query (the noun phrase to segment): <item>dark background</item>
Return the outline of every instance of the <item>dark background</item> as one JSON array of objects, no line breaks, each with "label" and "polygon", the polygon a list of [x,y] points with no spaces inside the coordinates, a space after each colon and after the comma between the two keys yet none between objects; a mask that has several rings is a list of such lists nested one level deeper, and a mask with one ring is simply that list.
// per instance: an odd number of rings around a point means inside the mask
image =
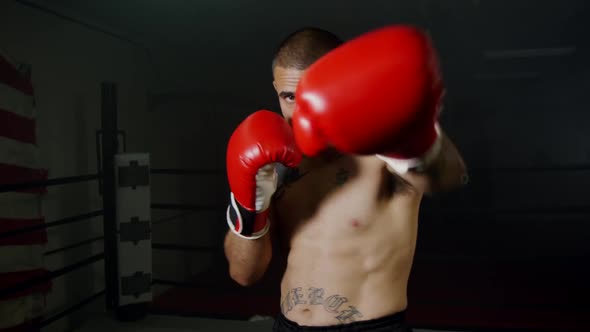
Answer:
[{"label": "dark background", "polygon": [[[81,117],[73,118],[60,106],[42,107],[51,97],[41,98],[39,113],[40,138],[52,136],[57,123],[72,121],[63,131],[84,142],[71,148],[77,166],[71,170],[56,161],[57,141],[48,139],[39,143],[52,174],[65,175],[95,166],[93,131],[100,126],[98,88],[100,81],[109,80],[120,83],[120,126],[128,132],[130,149],[151,153],[153,166],[217,170],[217,174],[180,179],[154,178],[154,200],[225,205],[228,188],[224,177],[225,145],[233,128],[248,114],[260,108],[280,109],[271,84],[270,60],[278,41],[293,30],[309,25],[325,28],[347,39],[374,28],[393,23],[413,23],[428,29],[438,49],[448,92],[440,123],[461,151],[470,170],[471,182],[466,188],[424,199],[415,267],[409,292],[414,321],[422,325],[498,327],[556,326],[559,321],[575,321],[589,313],[590,202],[589,50],[590,14],[586,0],[539,1],[527,0],[306,1],[239,0],[161,1],[119,1],[36,0],[3,2],[6,9],[0,17],[3,26],[0,48],[31,63],[37,93],[45,96],[54,84],[63,85],[61,97]],[[218,246],[226,229],[222,207],[183,217],[160,232],[160,240]],[[159,277],[182,280],[225,277],[225,263],[219,254],[186,253],[171,259],[170,253],[154,253],[154,267]],[[59,74],[48,74],[50,68],[59,68]],[[79,68],[94,68],[90,75]],[[81,81],[90,88],[80,91]]]}]

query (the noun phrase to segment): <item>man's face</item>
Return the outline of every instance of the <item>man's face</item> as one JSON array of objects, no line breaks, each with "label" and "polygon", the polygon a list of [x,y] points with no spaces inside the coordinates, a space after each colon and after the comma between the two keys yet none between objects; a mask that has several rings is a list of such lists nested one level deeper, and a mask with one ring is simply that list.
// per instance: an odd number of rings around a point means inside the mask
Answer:
[{"label": "man's face", "polygon": [[286,120],[290,122],[295,106],[295,94],[297,85],[301,77],[305,71],[301,70],[276,66],[273,72],[274,79],[273,84],[278,96],[282,113]]}]

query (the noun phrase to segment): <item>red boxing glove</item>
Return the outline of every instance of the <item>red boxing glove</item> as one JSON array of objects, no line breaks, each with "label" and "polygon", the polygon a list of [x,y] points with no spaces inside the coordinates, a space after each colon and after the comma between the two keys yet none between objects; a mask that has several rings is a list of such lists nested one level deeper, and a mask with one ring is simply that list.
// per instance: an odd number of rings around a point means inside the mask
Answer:
[{"label": "red boxing glove", "polygon": [[291,127],[280,115],[266,110],[262,110],[254,113],[245,119],[236,129],[230,138],[228,145],[226,163],[228,179],[231,191],[231,202],[227,211],[227,220],[231,230],[239,236],[250,239],[260,238],[268,231],[269,224],[267,216],[271,197],[276,189],[276,172],[272,164],[278,162],[288,167],[296,167],[301,160],[302,156],[295,143]]},{"label": "red boxing glove", "polygon": [[311,156],[330,146],[346,153],[359,154],[379,154],[389,161],[398,160],[410,167],[416,167],[426,158],[435,154],[439,146],[437,125],[438,111],[444,90],[437,58],[430,40],[421,30],[410,26],[396,25],[372,31],[354,39],[333,50],[311,65],[301,79],[296,92],[296,106],[292,120],[296,141],[304,153]]}]

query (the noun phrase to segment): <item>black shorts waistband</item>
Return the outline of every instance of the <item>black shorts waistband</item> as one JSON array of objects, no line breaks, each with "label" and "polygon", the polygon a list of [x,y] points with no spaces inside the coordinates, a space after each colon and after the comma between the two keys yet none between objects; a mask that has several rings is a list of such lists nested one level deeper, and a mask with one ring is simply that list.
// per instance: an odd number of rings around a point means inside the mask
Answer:
[{"label": "black shorts waistband", "polygon": [[288,319],[281,312],[275,320],[273,331],[311,331],[321,331],[325,332],[334,331],[339,331],[343,332],[348,331],[379,331],[387,329],[387,331],[410,331],[405,323],[405,311],[369,320],[359,321],[345,324],[326,326],[303,326]]}]

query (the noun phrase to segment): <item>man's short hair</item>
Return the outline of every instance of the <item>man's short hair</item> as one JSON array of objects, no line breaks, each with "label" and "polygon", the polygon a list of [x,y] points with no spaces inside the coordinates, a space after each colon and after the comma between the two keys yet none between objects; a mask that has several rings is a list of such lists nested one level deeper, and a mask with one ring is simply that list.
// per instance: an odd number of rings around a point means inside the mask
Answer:
[{"label": "man's short hair", "polygon": [[272,70],[277,66],[286,68],[302,70],[306,69],[321,57],[333,49],[341,45],[343,42],[338,36],[328,31],[314,27],[305,27],[288,35],[280,44],[274,56],[272,64]]}]

